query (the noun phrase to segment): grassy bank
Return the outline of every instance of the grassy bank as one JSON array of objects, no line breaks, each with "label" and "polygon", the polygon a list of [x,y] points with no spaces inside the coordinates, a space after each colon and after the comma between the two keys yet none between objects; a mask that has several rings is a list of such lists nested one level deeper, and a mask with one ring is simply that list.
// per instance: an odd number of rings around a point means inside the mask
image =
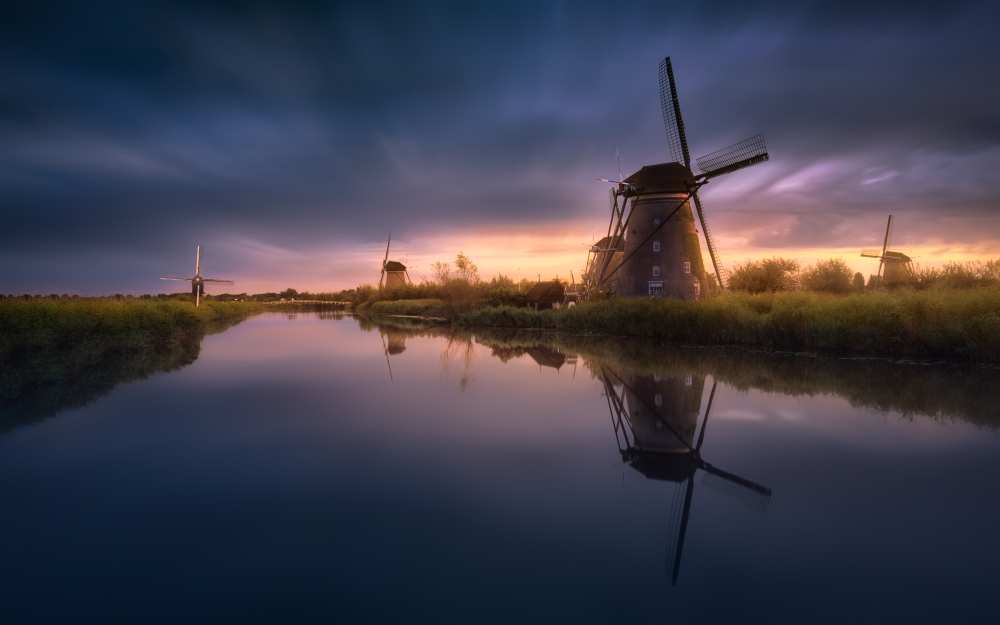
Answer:
[{"label": "grassy bank", "polygon": [[1000,362],[1000,287],[864,293],[844,296],[802,292],[793,292],[755,295],[731,293],[699,302],[639,299],[596,302],[558,310],[536,311],[527,308],[489,307],[462,313],[453,318],[457,325],[469,327],[539,328],[574,332],[646,337],[680,344],[733,345],[778,350],[920,358],[945,358],[984,362]]},{"label": "grassy bank", "polygon": [[63,409],[85,404],[120,383],[183,366],[197,359],[202,336],[223,329],[260,310],[256,304],[207,302],[197,309],[188,302],[164,300],[67,299],[0,299],[0,430],[43,418]]},{"label": "grassy bank", "polygon": [[443,300],[435,298],[418,299],[386,300],[377,301],[361,306],[358,310],[361,314],[382,315],[398,315],[451,318],[460,313],[461,309],[454,306]]}]

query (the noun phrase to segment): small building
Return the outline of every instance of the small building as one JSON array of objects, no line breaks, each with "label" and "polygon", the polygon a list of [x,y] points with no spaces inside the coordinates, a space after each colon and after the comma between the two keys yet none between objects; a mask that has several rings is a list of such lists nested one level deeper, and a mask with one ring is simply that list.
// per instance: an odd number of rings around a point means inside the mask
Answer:
[{"label": "small building", "polygon": [[407,285],[407,269],[405,265],[397,261],[386,261],[384,267],[384,288],[392,288]]}]

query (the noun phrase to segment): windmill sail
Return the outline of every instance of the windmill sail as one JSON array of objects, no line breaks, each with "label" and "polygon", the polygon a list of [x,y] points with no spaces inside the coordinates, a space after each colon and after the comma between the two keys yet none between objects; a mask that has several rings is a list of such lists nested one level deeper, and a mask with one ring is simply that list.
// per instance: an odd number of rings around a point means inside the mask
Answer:
[{"label": "windmill sail", "polygon": [[698,167],[702,173],[698,177],[706,180],[742,169],[749,166],[769,160],[765,138],[758,134],[716,151],[697,159]]},{"label": "windmill sail", "polygon": [[666,57],[659,66],[659,91],[661,108],[667,139],[668,155],[672,161],[683,163],[690,168],[690,158],[684,125],[680,110],[675,80],[671,64],[670,57]]},{"label": "windmill sail", "polygon": [[386,267],[391,240],[391,233],[389,233],[384,257],[381,266],[381,271],[379,283],[379,289],[382,289],[383,283],[385,277]]}]

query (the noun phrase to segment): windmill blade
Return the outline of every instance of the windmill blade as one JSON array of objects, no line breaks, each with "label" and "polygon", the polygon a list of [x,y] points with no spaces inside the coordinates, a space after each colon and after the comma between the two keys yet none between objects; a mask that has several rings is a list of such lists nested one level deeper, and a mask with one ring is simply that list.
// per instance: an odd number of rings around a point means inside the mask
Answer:
[{"label": "windmill blade", "polygon": [[203,278],[202,281],[208,283],[231,284],[236,284],[231,280],[217,279]]},{"label": "windmill blade", "polygon": [[699,466],[707,472],[739,485],[757,492],[762,495],[770,497],[772,493],[771,489],[745,478],[721,469],[707,462],[702,461]]},{"label": "windmill blade", "polygon": [[889,244],[890,234],[893,216],[890,214],[888,218],[882,251],[882,255],[884,256]]},{"label": "windmill blade", "polygon": [[765,138],[758,134],[701,157],[697,159],[698,168],[702,173],[698,177],[703,180],[708,180],[726,174],[769,160]]},{"label": "windmill blade", "polygon": [[382,289],[383,282],[385,275],[385,270],[389,252],[391,240],[391,232],[390,232],[387,239],[387,243],[384,258],[382,263],[379,284],[379,289]]},{"label": "windmill blade", "polygon": [[195,274],[196,276],[200,274],[200,245],[196,245],[196,255]]},{"label": "windmill blade", "polygon": [[618,171],[619,180],[623,180],[624,178],[621,162],[621,155],[620,150],[616,147],[616,156]]},{"label": "windmill blade", "polygon": [[178,281],[183,281],[188,282],[192,280],[194,278],[188,277],[175,277],[169,276],[167,277],[160,277],[159,279],[163,280]]},{"label": "windmill blade", "polygon": [[692,192],[696,210],[712,263],[717,281],[720,289],[725,289],[721,266],[711,233],[704,215],[703,207],[697,191]]},{"label": "windmill blade", "polygon": [[201,288],[199,284],[195,289],[196,299],[196,308],[200,307],[200,300]]},{"label": "windmill blade", "polygon": [[714,399],[717,383],[713,375],[713,381],[702,424],[695,450],[700,450],[703,443],[708,420]]},{"label": "windmill blade", "polygon": [[660,64],[658,73],[660,102],[667,139],[668,155],[673,161],[682,163],[690,169],[690,157],[683,120],[681,114],[677,92],[676,84],[672,68],[670,57],[666,57]]},{"label": "windmill blade", "polygon": [[380,330],[379,332],[380,340],[382,341],[383,349],[390,379],[390,381],[394,381],[387,347],[384,336],[382,334]]},{"label": "windmill blade", "polygon": [[672,585],[676,586],[679,575],[680,567],[685,539],[689,520],[694,487],[694,478],[693,473],[688,479],[683,508],[680,526],[678,534],[672,573]]},{"label": "windmill blade", "polygon": [[878,273],[879,278],[882,277],[885,261],[885,254],[888,247],[889,240],[892,221],[892,217],[891,213],[888,217],[884,240]]},{"label": "windmill blade", "polygon": [[874,258],[882,258],[883,254],[877,249],[866,249],[861,251],[861,257]]}]

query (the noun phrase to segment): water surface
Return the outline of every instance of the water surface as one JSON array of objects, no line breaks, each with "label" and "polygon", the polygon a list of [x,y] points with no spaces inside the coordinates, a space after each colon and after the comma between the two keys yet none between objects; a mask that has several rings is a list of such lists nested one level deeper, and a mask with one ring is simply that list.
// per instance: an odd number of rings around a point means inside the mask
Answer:
[{"label": "water surface", "polygon": [[997,370],[820,359],[670,347],[608,339],[521,333],[455,333],[400,324],[378,326],[338,315],[268,314],[206,338],[194,363],[50,411],[0,434],[0,531],[0,622],[291,622],[724,622],[989,622],[1000,606],[994,586],[1000,570],[1000,452]]}]

